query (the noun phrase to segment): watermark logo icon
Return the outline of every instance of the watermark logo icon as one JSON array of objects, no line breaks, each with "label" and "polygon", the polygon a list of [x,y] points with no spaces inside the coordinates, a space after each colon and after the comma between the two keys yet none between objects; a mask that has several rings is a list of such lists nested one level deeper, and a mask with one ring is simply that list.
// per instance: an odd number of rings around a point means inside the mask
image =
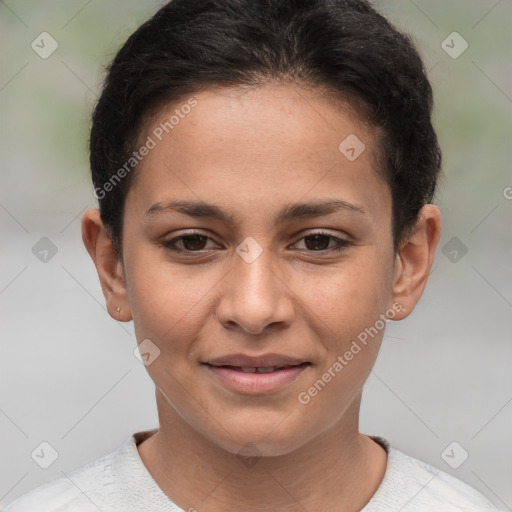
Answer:
[{"label": "watermark logo icon", "polygon": [[466,255],[468,251],[467,247],[460,239],[456,237],[452,237],[442,248],[443,253],[452,263],[456,263]]},{"label": "watermark logo icon", "polygon": [[255,261],[259,257],[263,251],[263,249],[259,243],[252,237],[248,237],[236,248],[236,252],[243,258],[246,263],[251,263]]},{"label": "watermark logo icon", "polygon": [[49,58],[57,49],[59,45],[57,41],[47,32],[42,32],[32,41],[31,46],[34,51],[43,59]]},{"label": "watermark logo icon", "polygon": [[354,134],[350,134],[342,141],[338,147],[338,150],[350,161],[354,161],[365,151],[366,147],[364,143]]},{"label": "watermark logo icon", "polygon": [[466,51],[469,46],[468,42],[457,32],[452,32],[441,44],[442,49],[453,59],[457,59]]},{"label": "watermark logo icon", "polygon": [[154,362],[160,355],[160,350],[157,345],[148,338],[145,339],[139,344],[135,348],[133,352],[135,357],[145,366],[148,366]]},{"label": "watermark logo icon", "polygon": [[55,255],[58,251],[57,247],[51,240],[46,237],[42,237],[32,248],[32,252],[42,263],[46,263],[50,261]]},{"label": "watermark logo icon", "polygon": [[31,453],[31,458],[43,469],[47,469],[58,459],[59,455],[57,451],[51,444],[46,441],[42,441]]},{"label": "watermark logo icon", "polygon": [[452,441],[442,452],[441,457],[452,469],[456,469],[460,467],[468,458],[469,454],[462,445],[456,441]]},{"label": "watermark logo icon", "polygon": [[237,454],[237,456],[239,459],[246,467],[251,468],[258,462],[262,455],[261,451],[257,447],[254,443],[246,443],[240,450]]}]

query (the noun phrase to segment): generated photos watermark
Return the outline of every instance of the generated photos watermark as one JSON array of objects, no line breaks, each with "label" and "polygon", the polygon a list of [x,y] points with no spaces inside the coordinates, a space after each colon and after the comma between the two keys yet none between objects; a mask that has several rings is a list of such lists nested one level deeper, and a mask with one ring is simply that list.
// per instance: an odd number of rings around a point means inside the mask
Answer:
[{"label": "generated photos watermark", "polygon": [[193,96],[178,109],[175,109],[175,115],[170,116],[167,120],[160,123],[148,136],[146,140],[127,160],[103,185],[94,189],[94,195],[97,199],[101,200],[119,184],[150,152],[153,149],[162,141],[166,134],[169,134],[198,104],[197,100]]},{"label": "generated photos watermark", "polygon": [[399,302],[395,302],[383,315],[382,313],[372,326],[366,328],[357,335],[357,339],[351,341],[349,349],[345,351],[343,355],[338,355],[336,359],[333,363],[313,385],[306,390],[299,393],[297,397],[299,402],[303,405],[309,404],[314,397],[318,395],[326,386],[334,378],[352,361],[355,356],[361,352],[363,347],[367,346],[368,342],[385,329],[387,321],[392,319],[404,308]]}]

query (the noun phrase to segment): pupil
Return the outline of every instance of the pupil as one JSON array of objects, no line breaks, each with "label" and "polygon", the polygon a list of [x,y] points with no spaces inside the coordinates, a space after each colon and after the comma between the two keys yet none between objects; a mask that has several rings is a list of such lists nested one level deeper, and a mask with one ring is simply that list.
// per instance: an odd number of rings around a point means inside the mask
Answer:
[{"label": "pupil", "polygon": [[[190,235],[183,238],[183,244],[186,250],[198,250],[204,248],[204,240],[206,237],[202,235]],[[189,242],[192,241],[192,243]]]},{"label": "pupil", "polygon": [[[319,235],[312,235],[308,236],[305,238],[306,246],[308,249],[313,250],[312,249],[323,250],[327,248],[329,244],[329,237],[325,235],[317,234]],[[314,240],[313,244],[308,244],[308,239],[313,239]],[[323,240],[324,243],[322,243],[322,238]]]}]

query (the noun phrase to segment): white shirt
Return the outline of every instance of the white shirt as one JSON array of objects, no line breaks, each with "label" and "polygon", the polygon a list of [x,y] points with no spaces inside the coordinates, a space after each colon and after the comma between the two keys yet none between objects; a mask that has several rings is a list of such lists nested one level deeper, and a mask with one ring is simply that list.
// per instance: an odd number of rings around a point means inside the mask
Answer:
[{"label": "white shirt", "polygon": [[[9,505],[3,512],[99,512],[187,512],[173,503],[158,486],[143,463],[136,446],[157,430],[136,432],[115,451],[75,470],[69,474],[47,483],[23,495]],[[370,436],[388,451],[388,462],[383,481],[370,501],[361,512],[487,512],[499,510],[482,495],[474,489],[456,478],[419,460],[412,458],[393,448],[382,437]]]}]

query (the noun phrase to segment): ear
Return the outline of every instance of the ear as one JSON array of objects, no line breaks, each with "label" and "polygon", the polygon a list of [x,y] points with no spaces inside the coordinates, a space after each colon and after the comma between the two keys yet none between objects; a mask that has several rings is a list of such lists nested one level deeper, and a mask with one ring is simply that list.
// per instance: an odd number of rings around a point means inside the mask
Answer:
[{"label": "ear", "polygon": [[122,261],[117,255],[114,246],[108,233],[101,219],[99,210],[95,209],[90,209],[85,212],[82,218],[82,237],[84,244],[96,267],[100,282],[106,301],[107,309],[111,317],[119,321],[128,321],[132,320],[131,310],[129,305]]},{"label": "ear", "polygon": [[428,203],[421,209],[418,220],[407,240],[402,244],[396,256],[392,297],[394,303],[398,303],[403,307],[392,319],[400,320],[406,317],[413,311],[423,292],[431,270],[435,252],[441,233],[441,215],[438,207]]}]

